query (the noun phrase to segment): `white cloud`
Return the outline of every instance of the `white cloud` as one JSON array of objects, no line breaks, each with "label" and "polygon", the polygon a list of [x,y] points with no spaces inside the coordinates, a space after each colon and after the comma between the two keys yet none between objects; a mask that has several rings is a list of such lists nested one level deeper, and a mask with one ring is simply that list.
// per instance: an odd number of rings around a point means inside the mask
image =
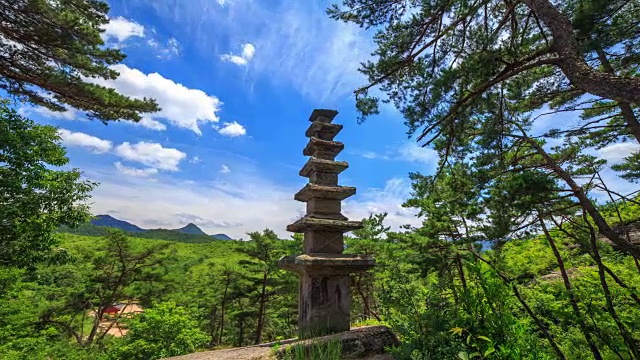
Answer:
[{"label": "white cloud", "polygon": [[222,166],[221,164],[221,168],[219,172],[225,174],[230,173],[231,171],[228,166],[223,164]]},{"label": "white cloud", "polygon": [[436,151],[432,149],[424,147],[419,146],[416,142],[407,142],[400,147],[398,151],[399,159],[407,161],[416,162],[422,163],[428,165],[437,165],[438,159],[438,155]]},{"label": "white cloud", "polygon": [[194,164],[200,163],[202,160],[197,156],[195,156],[190,159],[189,158],[189,163]]},{"label": "white cloud", "polygon": [[150,168],[140,169],[136,168],[128,167],[119,162],[114,163],[117,170],[122,173],[126,175],[134,176],[139,177],[146,177],[157,174],[158,170],[154,168]]},{"label": "white cloud", "polygon": [[186,156],[185,152],[172,148],[165,148],[161,145],[157,143],[141,142],[132,145],[127,141],[116,147],[116,154],[124,159],[134,162],[137,162],[158,170],[175,171],[179,170],[178,165]]},{"label": "white cloud", "polygon": [[235,121],[230,123],[225,123],[223,124],[225,125],[218,129],[218,132],[223,135],[231,137],[235,137],[242,136],[246,134],[246,129],[240,124]]},{"label": "white cloud", "polygon": [[116,39],[120,43],[125,41],[131,37],[144,37],[145,27],[137,22],[121,17],[111,18],[109,22],[102,27],[103,31],[102,36],[105,41],[112,39]]},{"label": "white cloud", "polygon": [[136,122],[126,122],[132,124],[141,126],[153,130],[162,131],[167,129],[166,125],[156,120],[155,120],[148,116],[143,116],[140,121]]},{"label": "white cloud", "polygon": [[386,225],[392,227],[392,230],[399,230],[402,225],[420,226],[421,220],[416,217],[417,213],[415,209],[404,208],[402,205],[409,196],[411,191],[410,180],[403,178],[393,178],[386,181],[384,188],[380,189],[367,189],[364,191],[360,191],[361,195],[348,199],[343,206],[344,209],[343,214],[353,220],[359,220],[367,217],[372,213],[380,213],[387,212]]},{"label": "white cloud", "polygon": [[110,141],[106,140],[80,132],[74,132],[64,129],[59,129],[58,132],[64,145],[74,147],[81,147],[86,148],[90,150],[95,153],[103,153],[107,152],[112,148],[112,144]]},{"label": "white cloud", "polygon": [[155,98],[162,109],[159,113],[149,114],[141,125],[160,130],[162,126],[157,119],[166,120],[175,126],[191,130],[197,134],[202,135],[199,124],[210,123],[215,123],[219,121],[218,112],[222,103],[217,97],[210,95],[199,89],[192,89],[168,79],[157,73],[145,74],[139,70],[130,68],[123,64],[118,64],[111,67],[121,74],[116,80],[92,79],[89,80],[104,86],[113,88],[123,94],[136,98]]},{"label": "white cloud", "polygon": [[[285,186],[272,182],[251,171],[247,173],[235,171],[228,174],[225,181],[209,182],[177,179],[169,175],[152,183],[147,179],[133,176],[124,177],[108,172],[99,172],[93,173],[87,168],[87,175],[101,183],[93,192],[93,200],[92,211],[97,214],[109,211],[118,211],[118,217],[131,219],[133,223],[144,228],[154,228],[161,221],[166,228],[177,228],[183,225],[185,220],[175,214],[188,214],[193,217],[191,223],[197,217],[208,220],[202,223],[202,229],[211,234],[221,232],[236,238],[247,238],[246,233],[250,231],[260,231],[268,227],[284,238],[288,238],[292,235],[286,231],[286,225],[298,219],[305,212],[305,204],[293,200],[293,196],[299,189],[302,183]],[[387,224],[397,231],[400,225],[407,224],[417,225],[419,221],[412,210],[402,208],[401,205],[407,193],[408,180],[392,179],[381,189],[359,189],[358,194],[345,202],[343,213],[351,219],[358,220],[367,217],[370,212],[388,212]]]},{"label": "white cloud", "polygon": [[59,119],[66,120],[78,120],[80,112],[74,108],[68,108],[67,110],[60,112],[51,110],[45,107],[38,106],[34,106],[27,111],[30,112],[34,112],[42,116],[49,118]]},{"label": "white cloud", "polygon": [[153,39],[149,39],[147,42],[148,45],[155,49],[156,53],[156,57],[160,59],[167,60],[176,57],[180,55],[180,45],[177,39],[172,37],[167,40],[166,44],[162,44],[157,40]]},{"label": "white cloud", "polygon": [[612,144],[601,149],[597,150],[597,157],[601,158],[614,163],[622,161],[626,157],[631,155],[631,154],[640,150],[640,144],[633,142],[626,142],[620,143]]},{"label": "white cloud", "polygon": [[415,141],[409,141],[388,149],[383,153],[371,151],[353,151],[350,153],[369,159],[374,159],[398,161],[419,163],[425,165],[430,170],[434,170],[437,166],[439,158],[438,153],[432,149],[419,146]]},{"label": "white cloud", "polygon": [[253,57],[255,53],[255,46],[250,43],[245,43],[242,47],[242,51],[241,55],[234,55],[233,53],[225,54],[220,56],[221,60],[231,62],[237,65],[242,66],[246,65],[250,62]]}]

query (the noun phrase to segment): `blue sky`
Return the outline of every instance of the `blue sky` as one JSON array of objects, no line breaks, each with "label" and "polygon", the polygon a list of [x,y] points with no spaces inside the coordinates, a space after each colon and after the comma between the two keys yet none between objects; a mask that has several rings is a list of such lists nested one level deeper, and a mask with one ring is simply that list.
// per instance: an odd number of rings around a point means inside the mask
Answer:
[{"label": "blue sky", "polygon": [[[387,107],[363,125],[357,125],[352,91],[366,80],[356,71],[360,62],[368,59],[373,47],[370,35],[359,28],[330,20],[323,11],[330,3],[325,1],[176,0],[122,0],[109,2],[111,21],[103,35],[107,44],[121,48],[129,57],[115,68],[122,74],[118,80],[100,82],[131,96],[156,97],[163,111],[147,116],[138,124],[122,122],[105,125],[99,122],[83,120],[82,114],[73,110],[55,114],[39,108],[23,108],[30,117],[40,122],[59,126],[73,166],[101,184],[94,192],[92,209],[95,214],[106,213],[146,228],[179,227],[191,221],[210,233],[222,232],[235,237],[243,237],[246,232],[270,228],[287,237],[284,227],[303,214],[304,204],[293,201],[293,194],[307,182],[297,174],[307,159],[301,154],[307,140],[304,136],[310,112],[316,108],[336,109],[340,113],[334,121],[345,126],[337,139],[347,146],[338,159],[350,162],[350,168],[341,175],[341,184],[358,187],[357,195],[345,202],[344,215],[357,220],[373,212],[389,211],[389,225],[418,224],[413,211],[400,207],[410,190],[407,174],[412,171],[433,172],[436,156],[431,150],[420,148],[407,137],[403,120],[394,109]],[[623,144],[624,149],[614,149],[608,154],[615,158],[632,149]],[[546,119],[537,124],[537,130],[542,131],[555,121]]]},{"label": "blue sky", "polygon": [[73,166],[82,169],[86,176],[101,183],[93,195],[93,212],[109,214],[145,227],[178,227],[192,221],[210,233],[223,232],[236,237],[268,227],[287,237],[284,227],[302,214],[305,205],[293,200],[293,194],[307,182],[297,174],[307,159],[301,154],[307,140],[304,136],[311,111],[316,108],[336,109],[340,113],[334,121],[345,126],[338,139],[347,145],[339,159],[350,162],[350,168],[341,175],[341,184],[357,186],[358,194],[346,202],[344,214],[357,220],[371,212],[389,211],[390,224],[417,223],[412,211],[399,206],[410,190],[406,174],[411,171],[431,172],[436,159],[431,150],[419,148],[407,138],[402,118],[391,108],[384,108],[382,114],[361,125],[357,125],[352,91],[365,80],[356,70],[372,51],[371,36],[358,28],[333,21],[323,11],[330,3],[230,1],[174,1],[128,0],[110,2],[110,23],[103,34],[107,43],[121,48],[129,57],[115,68],[122,74],[118,80],[100,82],[131,96],[156,97],[163,111],[146,117],[139,125],[124,122],[108,124],[84,120],[80,112],[53,113],[37,108],[24,109],[32,119],[60,127]]}]

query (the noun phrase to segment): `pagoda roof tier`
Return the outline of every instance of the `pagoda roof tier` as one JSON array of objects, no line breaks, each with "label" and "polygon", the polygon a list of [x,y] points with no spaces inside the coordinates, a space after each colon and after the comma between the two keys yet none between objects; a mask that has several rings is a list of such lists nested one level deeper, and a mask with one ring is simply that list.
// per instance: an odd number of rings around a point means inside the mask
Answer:
[{"label": "pagoda roof tier", "polygon": [[344,232],[348,232],[360,229],[364,226],[361,221],[334,220],[330,219],[312,218],[306,216],[287,226],[286,230],[290,232],[303,233],[311,230],[318,231]]},{"label": "pagoda roof tier", "polygon": [[339,112],[335,110],[325,109],[314,109],[309,119],[310,122],[314,122],[316,121],[324,123],[331,123],[334,118],[338,113]]},{"label": "pagoda roof tier", "polygon": [[325,153],[329,154],[332,159],[339,153],[344,149],[344,144],[340,142],[334,141],[323,140],[312,136],[303,151],[303,155],[308,156],[313,156],[318,153]]},{"label": "pagoda roof tier", "polygon": [[309,127],[306,131],[305,136],[310,138],[315,137],[324,140],[332,141],[337,134],[343,129],[343,125],[337,124],[327,123],[316,121],[311,123]]},{"label": "pagoda roof tier", "polygon": [[314,171],[330,173],[334,174],[338,174],[347,169],[349,165],[347,162],[328,160],[311,157],[299,172],[299,175],[303,177],[310,177]]},{"label": "pagoda roof tier", "polygon": [[307,273],[317,275],[339,275],[363,272],[377,264],[373,257],[365,255],[324,253],[310,253],[296,256],[285,256],[280,259],[278,264],[281,268],[302,273]]},{"label": "pagoda roof tier", "polygon": [[308,183],[294,197],[295,200],[303,202],[307,202],[314,198],[342,200],[354,195],[356,192],[356,187],[338,186],[325,186]]}]

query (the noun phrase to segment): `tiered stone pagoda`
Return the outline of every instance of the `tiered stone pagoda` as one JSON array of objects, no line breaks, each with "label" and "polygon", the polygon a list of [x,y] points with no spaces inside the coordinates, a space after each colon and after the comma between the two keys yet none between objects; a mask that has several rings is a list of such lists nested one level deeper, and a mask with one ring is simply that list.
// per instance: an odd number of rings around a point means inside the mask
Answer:
[{"label": "tiered stone pagoda", "polygon": [[361,221],[349,221],[341,212],[341,201],[355,194],[356,188],[338,185],[338,174],[347,169],[349,163],[334,160],[344,148],[344,144],[333,140],[344,126],[331,123],[338,111],[317,109],[313,111],[309,120],[311,124],[305,134],[310,140],[302,153],[310,157],[300,172],[301,176],[309,178],[309,183],[294,196],[296,200],[307,203],[307,212],[305,216],[287,227],[288,232],[304,233],[303,255],[283,257],[280,261],[280,266],[285,269],[297,272],[300,276],[299,315],[299,330],[301,338],[336,333],[350,330],[350,274],[365,271],[376,264],[371,257],[347,254],[343,254],[344,246],[343,236],[345,232],[353,231],[362,227]]}]

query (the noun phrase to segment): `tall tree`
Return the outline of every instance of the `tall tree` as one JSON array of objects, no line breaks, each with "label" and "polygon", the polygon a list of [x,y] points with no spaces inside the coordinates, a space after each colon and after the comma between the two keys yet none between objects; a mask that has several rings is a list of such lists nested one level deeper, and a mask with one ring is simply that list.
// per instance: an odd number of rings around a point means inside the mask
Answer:
[{"label": "tall tree", "polygon": [[120,50],[103,46],[101,27],[109,21],[107,4],[99,0],[70,0],[58,1],[36,0],[0,0],[0,84],[0,88],[21,100],[43,106],[54,111],[63,111],[68,105],[87,112],[88,117],[105,121],[122,119],[138,121],[141,113],[158,111],[159,107],[153,99],[136,99],[127,97],[110,88],[103,87],[92,82],[91,78],[116,79],[119,75],[111,66],[122,61],[126,57]]},{"label": "tall tree", "polygon": [[[357,106],[363,116],[377,113],[379,98],[370,95],[370,90],[379,87],[405,116],[411,134],[420,129],[419,140],[429,140],[442,136],[452,143],[469,123],[484,120],[481,116],[488,102],[493,100],[490,94],[501,91],[511,91],[510,101],[521,102],[523,112],[550,105],[560,97],[590,96],[617,101],[627,114],[631,105],[640,103],[640,80],[637,76],[639,57],[637,23],[640,6],[637,0],[599,0],[554,2],[547,0],[454,0],[395,1],[342,0],[342,7],[335,5],[328,10],[331,17],[377,30],[375,60],[363,64],[361,71],[368,77],[368,83],[355,91],[358,99]],[[601,51],[616,59],[617,69],[600,68],[597,51]],[[626,123],[634,133],[638,121]]]},{"label": "tall tree", "polygon": [[255,280],[255,284],[257,289],[257,303],[258,307],[256,316],[257,321],[254,340],[254,344],[258,344],[262,341],[266,320],[267,306],[270,301],[277,292],[275,289],[280,281],[275,274],[280,271],[277,265],[278,259],[286,253],[286,243],[278,238],[277,234],[270,229],[266,229],[262,232],[254,232],[248,233],[250,240],[249,247],[239,249],[249,256],[251,260],[244,260],[239,263],[245,265],[247,269],[258,275]]},{"label": "tall tree", "polygon": [[60,170],[55,168],[68,164],[64,148],[60,145],[57,128],[39,125],[21,116],[4,102],[0,102],[0,266],[28,267],[57,255],[63,255],[63,252],[50,252],[58,242],[52,232],[61,225],[73,226],[88,221],[90,215],[88,206],[85,202],[95,184],[81,179],[81,173],[77,170]]}]

